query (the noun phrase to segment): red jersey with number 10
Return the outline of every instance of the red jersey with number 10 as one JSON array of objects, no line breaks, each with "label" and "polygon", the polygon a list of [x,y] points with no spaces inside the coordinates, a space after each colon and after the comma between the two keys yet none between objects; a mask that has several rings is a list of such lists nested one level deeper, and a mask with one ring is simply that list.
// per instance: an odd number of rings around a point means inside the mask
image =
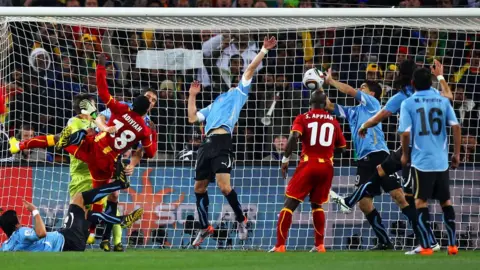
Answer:
[{"label": "red jersey with number 10", "polygon": [[110,155],[114,158],[128,150],[140,141],[141,143],[146,157],[151,158],[155,156],[157,147],[157,136],[156,132],[152,132],[146,125],[143,117],[135,112],[131,111],[128,105],[120,103],[111,96],[108,90],[108,86],[106,80],[106,70],[104,66],[98,65],[96,77],[99,97],[111,111],[112,115],[107,125],[110,126],[115,126],[117,130],[115,134],[108,134],[104,131],[96,136],[95,141],[104,149],[103,152]]},{"label": "red jersey with number 10", "polygon": [[307,161],[312,158],[317,158],[327,160],[333,160],[334,150],[336,148],[341,148],[346,147],[346,142],[343,133],[337,120],[325,110],[319,109],[313,109],[308,112],[297,116],[292,127],[292,132],[296,131],[301,134],[302,150],[302,154],[301,161]]}]

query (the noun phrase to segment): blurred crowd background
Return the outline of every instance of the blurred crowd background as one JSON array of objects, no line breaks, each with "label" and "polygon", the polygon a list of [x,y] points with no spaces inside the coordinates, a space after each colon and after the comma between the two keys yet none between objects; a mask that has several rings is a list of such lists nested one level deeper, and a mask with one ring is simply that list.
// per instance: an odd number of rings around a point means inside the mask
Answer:
[{"label": "blurred crowd background", "polygon": [[[118,29],[114,26],[107,28],[23,21],[9,23],[9,37],[1,41],[2,55],[9,56],[0,65],[3,74],[0,80],[0,141],[1,159],[20,161],[45,161],[68,162],[67,154],[55,153],[53,149],[25,151],[14,156],[8,154],[8,138],[14,136],[22,140],[41,134],[58,134],[73,114],[72,99],[76,94],[83,92],[96,95],[95,75],[96,55],[102,52],[107,54],[108,81],[111,93],[118,99],[126,101],[148,89],[158,94],[158,104],[150,113],[152,119],[157,125],[159,136],[157,160],[194,160],[203,135],[203,126],[186,123],[188,89],[192,80],[200,80],[203,88],[197,107],[205,107],[221,93],[237,85],[243,71],[260,49],[265,33],[258,33],[252,25],[252,31],[216,31],[214,25],[209,31],[170,31],[150,29]],[[436,58],[445,66],[445,75],[454,93],[454,107],[463,127],[462,136],[462,159],[468,166],[480,160],[480,148],[478,144],[480,91],[477,80],[480,69],[480,41],[478,33],[463,31],[447,31],[440,28],[430,30],[401,27],[364,25],[353,27],[323,28],[294,31],[273,30],[268,34],[277,36],[278,48],[271,50],[257,71],[249,98],[234,133],[236,159],[242,161],[280,161],[284,151],[291,124],[295,116],[307,110],[310,93],[302,84],[302,73],[313,67],[325,71],[331,67],[336,78],[357,88],[367,79],[380,82],[384,90],[382,105],[397,91],[395,84],[398,72],[398,64],[405,59],[413,59],[420,67],[429,67]],[[297,7],[303,8],[396,6],[401,7],[476,7],[480,1],[462,0],[423,0],[393,1],[389,0],[319,1],[187,0],[138,0],[132,1],[66,0],[60,1],[36,0],[30,1],[0,0],[0,5],[91,7],[105,6],[144,7]],[[203,56],[201,66],[185,70],[138,67],[137,56],[144,50],[171,52],[182,50],[183,55],[199,51]],[[383,126],[391,150],[398,145],[396,116],[392,116]],[[356,104],[353,99],[325,86],[328,95],[335,103],[352,106]],[[355,162],[353,146],[350,142],[348,154],[336,158],[338,166],[348,166]],[[270,125],[266,125],[260,120],[273,108]],[[345,135],[350,138],[350,126],[343,124]],[[105,108],[99,103],[99,111]]]}]

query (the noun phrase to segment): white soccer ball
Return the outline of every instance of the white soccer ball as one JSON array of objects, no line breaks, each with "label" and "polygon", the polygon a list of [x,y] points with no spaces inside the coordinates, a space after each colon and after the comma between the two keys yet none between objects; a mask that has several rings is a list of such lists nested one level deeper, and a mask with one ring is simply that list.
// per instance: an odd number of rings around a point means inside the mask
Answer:
[{"label": "white soccer ball", "polygon": [[324,80],[325,76],[321,71],[316,68],[312,68],[305,72],[305,73],[303,77],[303,83],[308,89],[312,90],[316,90],[320,88],[324,83]]}]

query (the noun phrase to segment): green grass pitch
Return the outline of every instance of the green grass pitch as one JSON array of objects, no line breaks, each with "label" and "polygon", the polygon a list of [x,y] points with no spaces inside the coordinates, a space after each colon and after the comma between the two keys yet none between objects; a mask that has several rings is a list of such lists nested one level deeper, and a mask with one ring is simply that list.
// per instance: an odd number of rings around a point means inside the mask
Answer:
[{"label": "green grass pitch", "polygon": [[5,270],[9,269],[22,270],[32,269],[37,270],[88,270],[92,269],[119,270],[127,269],[136,270],[144,269],[181,270],[203,269],[207,270],[222,269],[301,270],[311,269],[322,270],[376,270],[460,270],[480,269],[480,251],[462,251],[456,256],[447,256],[444,251],[427,257],[417,256],[407,256],[400,252],[361,252],[331,251],[323,254],[303,252],[271,253],[250,251],[246,252],[238,251],[222,251],[144,250],[138,251],[130,250],[124,253],[109,253],[88,251],[84,253],[0,253],[0,269]]}]

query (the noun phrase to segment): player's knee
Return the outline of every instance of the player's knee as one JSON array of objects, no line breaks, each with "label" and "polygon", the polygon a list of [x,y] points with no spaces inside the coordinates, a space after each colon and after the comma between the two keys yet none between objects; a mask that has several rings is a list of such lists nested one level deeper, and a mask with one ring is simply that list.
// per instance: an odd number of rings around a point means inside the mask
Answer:
[{"label": "player's knee", "polygon": [[292,198],[287,197],[285,200],[284,204],[284,208],[286,208],[292,211],[292,212],[296,210],[296,209],[300,203],[301,202],[297,200]]},{"label": "player's knee", "polygon": [[415,205],[417,209],[422,208],[428,207],[428,204],[426,200],[420,199],[415,199]]},{"label": "player's knee", "polygon": [[118,192],[113,192],[115,193],[111,193],[108,197],[107,200],[111,202],[118,202],[119,194]]},{"label": "player's knee", "polygon": [[227,195],[231,192],[232,188],[231,188],[230,184],[224,184],[218,183],[218,186],[223,195]]},{"label": "player's knee", "polygon": [[320,204],[314,203],[312,201],[311,205],[311,209],[313,210],[320,209],[322,208],[322,205]]},{"label": "player's knee", "polygon": [[392,198],[400,208],[403,208],[409,205],[405,198],[405,195],[401,188],[400,188],[390,191],[390,194]]},{"label": "player's knee", "polygon": [[208,180],[203,180],[201,181],[195,181],[194,188],[194,192],[197,193],[205,193],[207,190],[208,184]]},{"label": "player's knee", "polygon": [[378,165],[377,168],[377,172],[380,177],[384,177],[386,174],[382,166],[380,165]]},{"label": "player's knee", "polygon": [[440,204],[442,208],[444,207],[451,206],[452,204],[451,200],[445,200],[447,201],[440,202]]},{"label": "player's knee", "polygon": [[374,209],[373,203],[373,199],[369,197],[364,197],[364,198],[360,200],[358,205],[361,211],[365,214],[367,214],[373,211]]}]

